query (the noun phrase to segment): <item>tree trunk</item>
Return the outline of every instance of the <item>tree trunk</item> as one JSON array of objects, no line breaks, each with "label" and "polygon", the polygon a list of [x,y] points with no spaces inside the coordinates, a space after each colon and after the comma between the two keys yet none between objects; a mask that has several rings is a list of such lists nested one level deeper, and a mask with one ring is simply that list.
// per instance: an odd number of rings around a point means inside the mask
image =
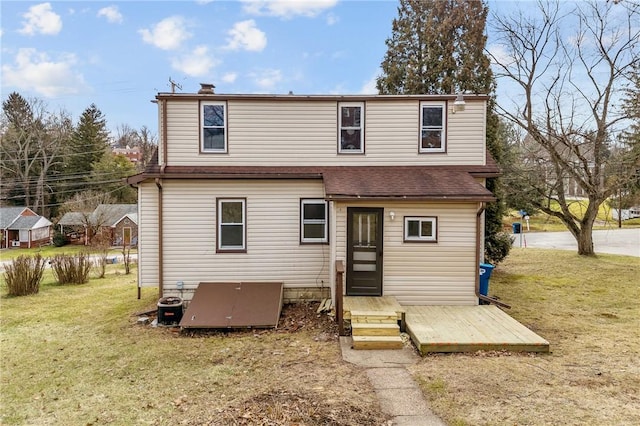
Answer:
[{"label": "tree trunk", "polygon": [[592,226],[590,226],[589,229],[582,227],[577,237],[576,237],[578,245],[578,255],[592,256],[595,254],[594,250],[592,234]]}]

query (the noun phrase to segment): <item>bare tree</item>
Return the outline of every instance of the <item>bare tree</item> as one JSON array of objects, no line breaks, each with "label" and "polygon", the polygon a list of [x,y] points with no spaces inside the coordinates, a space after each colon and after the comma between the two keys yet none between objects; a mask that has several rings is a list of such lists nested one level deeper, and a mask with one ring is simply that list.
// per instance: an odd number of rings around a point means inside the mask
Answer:
[{"label": "bare tree", "polygon": [[137,146],[140,148],[142,155],[142,160],[139,164],[140,171],[144,170],[149,163],[157,147],[157,139],[155,135],[151,133],[150,129],[145,126],[143,126],[138,133],[139,138]]},{"label": "bare tree", "polygon": [[48,216],[48,204],[55,187],[54,171],[62,162],[61,152],[72,131],[72,121],[64,110],[57,114],[48,112],[45,103],[38,99],[26,99],[14,91],[3,101],[0,152],[0,170],[2,178],[1,192],[3,201],[8,204],[24,205],[43,215]]},{"label": "bare tree", "polygon": [[[611,146],[629,118],[621,106],[621,97],[638,61],[639,28],[638,23],[639,5],[635,2],[603,2],[592,0],[578,3],[538,2],[536,14],[529,9],[509,16],[494,15],[492,28],[499,41],[489,52],[495,67],[498,82],[505,85],[513,104],[499,103],[497,110],[503,118],[519,127],[528,141],[529,161],[523,162],[520,170],[528,181],[529,198],[540,210],[561,220],[577,240],[579,255],[594,255],[592,231],[600,205],[619,189],[620,179],[609,179],[614,167],[630,163],[615,157],[629,154],[630,150],[612,150]],[[581,215],[574,214],[570,208],[573,201],[568,192],[569,181],[580,187],[589,202]]]}]

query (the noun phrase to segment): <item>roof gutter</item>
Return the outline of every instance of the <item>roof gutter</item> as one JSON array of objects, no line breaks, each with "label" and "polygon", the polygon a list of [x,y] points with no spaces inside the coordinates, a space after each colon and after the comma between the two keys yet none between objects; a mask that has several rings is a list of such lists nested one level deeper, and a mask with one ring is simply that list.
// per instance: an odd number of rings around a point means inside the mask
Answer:
[{"label": "roof gutter", "polygon": [[[484,203],[480,203],[476,216],[476,267],[479,268],[480,263],[481,255],[480,251],[482,246],[480,243],[480,239],[482,235],[482,222],[481,217],[485,209]],[[500,302],[493,298],[480,294],[480,276],[478,270],[476,270],[475,277],[475,295],[479,300],[487,302],[507,309],[511,309],[510,305]]]}]

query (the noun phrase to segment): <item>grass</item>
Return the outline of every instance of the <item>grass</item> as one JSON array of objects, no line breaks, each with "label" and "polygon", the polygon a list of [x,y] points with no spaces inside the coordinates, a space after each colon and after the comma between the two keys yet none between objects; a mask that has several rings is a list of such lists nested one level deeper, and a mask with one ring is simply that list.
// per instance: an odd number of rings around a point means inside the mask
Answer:
[{"label": "grass", "polygon": [[1,297],[0,336],[0,388],[0,425],[67,425],[94,424],[134,425],[321,424],[381,424],[387,419],[380,411],[376,397],[365,376],[354,367],[342,361],[340,350],[335,337],[329,337],[321,330],[301,328],[298,332],[259,330],[225,333],[221,332],[182,334],[171,328],[138,325],[134,313],[155,308],[157,288],[143,288],[141,300],[137,299],[136,274],[123,275],[122,265],[108,265],[106,279],[91,279],[87,285],[57,286],[48,270],[39,294],[25,297]]},{"label": "grass", "polygon": [[[559,219],[541,212],[530,216],[529,225],[529,231],[534,232],[550,232],[567,231],[566,225]],[[612,218],[612,209],[604,202],[599,209],[593,229],[609,229],[618,228],[618,221]],[[523,227],[526,228],[526,223],[516,210],[510,212],[503,219],[503,225],[506,231],[511,231],[513,222],[521,222]],[[578,199],[569,204],[570,211],[577,217],[582,217],[588,203],[586,200]],[[622,221],[623,228],[634,227],[640,227],[640,218]],[[556,211],[560,211],[559,205],[555,201],[551,207]]]},{"label": "grass", "polygon": [[635,425],[640,416],[640,287],[640,258],[609,255],[586,258],[569,251],[522,249],[514,248],[506,261],[492,273],[489,292],[512,306],[509,314],[549,341],[552,354],[515,354],[503,352],[456,355],[430,355],[411,370],[437,413],[449,424],[468,425],[496,425],[509,424],[546,425],[551,424],[574,425],[594,424],[603,425]]},{"label": "grass", "polygon": [[[20,248],[0,249],[0,261],[9,261],[23,255],[31,256],[39,253],[43,257],[52,257],[59,254],[65,254],[72,255],[89,250],[90,251],[97,252],[90,247],[79,245],[66,245],[62,247],[58,247],[51,245],[36,248],[26,249]],[[108,251],[110,256],[123,254],[121,248],[114,248]],[[137,253],[137,249],[132,249],[131,253]]]}]

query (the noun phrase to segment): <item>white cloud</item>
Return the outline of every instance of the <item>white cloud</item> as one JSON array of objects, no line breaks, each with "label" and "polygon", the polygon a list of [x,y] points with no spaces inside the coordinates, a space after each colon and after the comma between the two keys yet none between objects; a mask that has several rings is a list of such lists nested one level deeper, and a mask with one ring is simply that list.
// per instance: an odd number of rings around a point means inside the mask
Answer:
[{"label": "white cloud", "polygon": [[378,90],[376,85],[377,83],[378,73],[377,73],[372,76],[372,78],[365,82],[360,90],[360,94],[378,94]]},{"label": "white cloud", "polygon": [[238,50],[243,49],[249,51],[261,51],[267,46],[267,38],[264,32],[257,28],[254,20],[247,20],[245,21],[237,22],[232,29],[228,31],[229,35],[227,49]]},{"label": "white cloud", "polygon": [[298,16],[315,17],[324,10],[332,8],[337,4],[338,0],[242,0],[244,4],[243,10],[249,14],[273,16],[289,19]]},{"label": "white cloud", "polygon": [[208,48],[204,44],[195,48],[193,51],[186,54],[179,58],[173,59],[171,64],[173,68],[186,74],[187,75],[196,77],[205,76],[209,74],[212,68],[216,66],[220,62],[212,58]]},{"label": "white cloud", "polygon": [[255,84],[259,87],[264,90],[270,90],[274,88],[282,79],[282,74],[280,70],[272,69],[265,69],[258,72],[254,72],[249,75],[253,80]]},{"label": "white cloud", "polygon": [[500,63],[503,64],[510,64],[514,62],[513,56],[501,45],[497,44],[494,44],[489,46],[487,50],[492,64]]},{"label": "white cloud", "polygon": [[32,90],[46,97],[54,97],[67,94],[78,94],[87,87],[82,74],[73,69],[76,63],[76,57],[71,54],[63,55],[56,61],[50,59],[46,53],[41,53],[32,48],[24,48],[19,50],[15,58],[14,65],[2,65],[3,86],[15,87],[21,90]]},{"label": "white cloud", "polygon": [[19,31],[20,33],[28,35],[34,35],[38,33],[50,35],[54,35],[60,32],[62,28],[62,21],[59,15],[52,11],[51,3],[42,3],[31,7],[30,7],[28,12],[22,15],[26,19],[22,22],[23,26]]},{"label": "white cloud", "polygon": [[100,17],[105,17],[109,23],[123,23],[123,16],[120,12],[117,6],[109,6],[103,8],[98,11],[97,16]]},{"label": "white cloud", "polygon": [[164,50],[174,50],[180,47],[183,42],[190,38],[192,34],[188,32],[186,23],[181,16],[173,16],[164,19],[156,24],[151,30],[147,29],[141,29],[138,31],[142,36],[143,41]]},{"label": "white cloud", "polygon": [[326,21],[327,25],[331,26],[334,25],[340,21],[339,17],[336,15],[332,13],[328,13],[330,14],[327,14]]},{"label": "white cloud", "polygon": [[231,72],[227,73],[222,76],[222,80],[223,82],[231,84],[235,82],[237,78],[238,74],[234,72]]}]

